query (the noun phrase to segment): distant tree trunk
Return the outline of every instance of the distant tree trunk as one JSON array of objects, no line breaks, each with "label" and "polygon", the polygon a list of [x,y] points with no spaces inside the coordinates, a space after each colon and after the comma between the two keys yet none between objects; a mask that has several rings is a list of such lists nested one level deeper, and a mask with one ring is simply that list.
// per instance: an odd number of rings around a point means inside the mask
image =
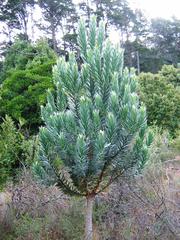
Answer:
[{"label": "distant tree trunk", "polygon": [[139,55],[139,51],[136,52],[137,60],[137,72],[139,76],[140,73],[140,62]]},{"label": "distant tree trunk", "polygon": [[92,240],[93,238],[93,227],[92,220],[93,206],[94,196],[87,196],[86,199],[86,208],[85,223],[85,240]]},{"label": "distant tree trunk", "polygon": [[25,18],[24,21],[24,31],[26,39],[28,40],[28,35],[27,22]]},{"label": "distant tree trunk", "polygon": [[55,23],[52,17],[50,21],[51,36],[52,40],[51,38],[52,41],[53,49],[57,54],[57,48],[56,33],[56,28]]},{"label": "distant tree trunk", "polygon": [[27,6],[26,2],[23,2],[23,3],[22,7],[23,5],[21,12],[21,17],[20,17],[22,20],[22,25],[24,29],[23,29],[26,40],[28,40],[29,36],[28,38],[28,26],[27,28],[28,20],[28,13]]},{"label": "distant tree trunk", "polygon": [[33,15],[34,8],[31,8],[30,15],[32,25],[31,26],[31,36],[34,41],[35,31],[34,21],[35,23]]},{"label": "distant tree trunk", "polygon": [[57,51],[57,45],[56,36],[55,29],[56,28],[52,27],[52,37],[53,49],[56,53]]}]

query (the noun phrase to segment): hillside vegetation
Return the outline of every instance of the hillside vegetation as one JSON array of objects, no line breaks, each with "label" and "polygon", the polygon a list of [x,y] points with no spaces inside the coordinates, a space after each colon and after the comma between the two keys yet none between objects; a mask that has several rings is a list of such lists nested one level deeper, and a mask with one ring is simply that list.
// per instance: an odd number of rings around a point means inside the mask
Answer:
[{"label": "hillside vegetation", "polygon": [[[1,3],[0,10],[0,22],[3,27],[0,32],[5,37],[0,46],[0,240],[93,240],[161,240],[180,240],[180,71],[180,21],[175,18],[169,19],[153,19],[149,21],[140,10],[132,9],[126,0],[114,1],[84,1],[75,5],[71,0],[65,1],[8,0]],[[118,44],[114,44],[111,34],[113,28],[119,35]],[[33,20],[38,8],[42,19]]]}]

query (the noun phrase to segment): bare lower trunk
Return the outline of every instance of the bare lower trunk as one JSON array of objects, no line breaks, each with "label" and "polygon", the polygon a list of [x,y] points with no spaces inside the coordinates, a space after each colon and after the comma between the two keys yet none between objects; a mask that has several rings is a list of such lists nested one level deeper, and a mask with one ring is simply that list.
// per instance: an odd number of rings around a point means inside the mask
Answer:
[{"label": "bare lower trunk", "polygon": [[93,232],[92,219],[93,205],[94,197],[90,196],[87,196],[86,199],[86,208],[85,223],[85,240],[92,240],[93,238]]},{"label": "bare lower trunk", "polygon": [[57,54],[57,44],[56,39],[55,30],[52,30],[52,39],[53,45],[53,49]]}]

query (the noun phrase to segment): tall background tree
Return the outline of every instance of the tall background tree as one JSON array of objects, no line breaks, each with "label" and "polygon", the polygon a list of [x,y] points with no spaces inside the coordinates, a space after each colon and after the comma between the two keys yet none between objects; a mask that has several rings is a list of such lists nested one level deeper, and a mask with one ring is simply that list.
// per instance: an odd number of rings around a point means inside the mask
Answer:
[{"label": "tall background tree", "polygon": [[[73,19],[73,14],[75,14],[75,8],[73,2],[72,4],[72,0],[47,0],[43,1],[39,0],[39,5],[42,11],[43,19],[46,22],[47,26],[45,25],[41,25],[41,29],[43,29],[46,33],[51,35],[52,44],[54,51],[58,52],[57,51],[58,49],[57,34],[60,30],[63,37],[64,34],[64,31],[65,25],[69,20],[70,22],[72,17]],[[67,19],[66,20],[66,21],[63,20]]]},{"label": "tall background tree", "polygon": [[180,62],[180,20],[173,18],[169,20],[158,18],[160,19],[153,19],[151,23],[150,31],[152,35],[150,39],[152,45],[156,50],[157,48],[157,56],[163,60],[163,64],[175,64],[177,67],[177,63]]},{"label": "tall background tree", "polygon": [[11,39],[11,32],[17,29],[21,30],[24,35],[28,38],[28,25],[29,13],[30,13],[29,9],[30,7],[34,7],[35,3],[35,1],[33,0],[6,0],[8,1],[1,0],[0,15],[0,21],[3,22],[7,25],[8,29],[9,39]]},{"label": "tall background tree", "polygon": [[[54,1],[47,0],[43,1],[27,0],[24,1],[20,0],[12,1],[1,0],[0,15],[0,20],[4,29],[1,29],[1,33],[6,35],[6,41],[7,45],[2,42],[2,56],[4,53],[4,47],[7,48],[14,40],[14,36],[18,33],[23,33],[26,38],[35,38],[33,31],[39,27],[39,30],[43,30],[41,33],[46,35],[49,39],[50,46],[59,54],[68,54],[69,50],[77,51],[77,21],[80,15],[86,19],[87,28],[89,26],[90,16],[96,15],[98,23],[102,18],[106,23],[106,35],[110,34],[112,29],[116,30],[119,34],[119,41],[125,50],[125,65],[129,67],[135,67],[140,72],[144,71],[157,72],[160,70],[163,64],[172,64],[177,65],[180,60],[179,33],[179,20],[175,18],[169,20],[163,19],[154,19],[149,22],[140,10],[134,9],[130,6],[129,2],[125,0],[116,1],[98,0],[94,0],[82,1],[78,4],[73,4],[72,0],[52,0]],[[34,20],[36,11],[33,13],[32,9],[36,10],[39,6],[40,17],[42,13],[42,20],[40,25],[39,22],[35,28]]]}]

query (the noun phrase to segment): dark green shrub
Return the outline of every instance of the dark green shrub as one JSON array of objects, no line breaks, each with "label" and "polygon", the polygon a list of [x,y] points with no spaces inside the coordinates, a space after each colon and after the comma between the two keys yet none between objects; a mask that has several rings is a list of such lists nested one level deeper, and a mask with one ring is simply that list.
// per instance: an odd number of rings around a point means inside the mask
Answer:
[{"label": "dark green shrub", "polygon": [[33,44],[29,41],[19,38],[17,38],[13,44],[8,48],[7,49],[5,53],[5,59],[2,63],[2,66],[0,70],[0,82],[2,82],[11,75],[14,71],[15,70],[20,70],[31,69],[38,66],[46,63],[50,61],[54,61],[56,60],[56,56],[55,52],[51,49],[46,41],[42,39]]},{"label": "dark green shrub", "polygon": [[161,75],[160,74],[142,73],[139,77],[140,88],[141,92],[141,99],[145,104],[147,108],[148,123],[152,125],[154,124],[158,126],[163,129],[167,129],[171,132],[170,133],[174,135],[176,130],[179,128],[180,110],[180,97],[179,90],[175,88],[172,84],[168,83],[167,79]]},{"label": "dark green shrub", "polygon": [[37,66],[33,69],[21,70],[16,70],[8,77],[10,78],[5,79],[1,87],[0,92],[0,115],[4,117],[6,113],[11,116],[14,120],[23,122],[25,127],[33,131],[36,131],[38,127],[41,123],[40,114],[40,105],[44,103],[46,98],[46,91],[48,88],[52,88],[52,84],[51,71],[53,63],[54,62],[50,61],[42,65]]}]

